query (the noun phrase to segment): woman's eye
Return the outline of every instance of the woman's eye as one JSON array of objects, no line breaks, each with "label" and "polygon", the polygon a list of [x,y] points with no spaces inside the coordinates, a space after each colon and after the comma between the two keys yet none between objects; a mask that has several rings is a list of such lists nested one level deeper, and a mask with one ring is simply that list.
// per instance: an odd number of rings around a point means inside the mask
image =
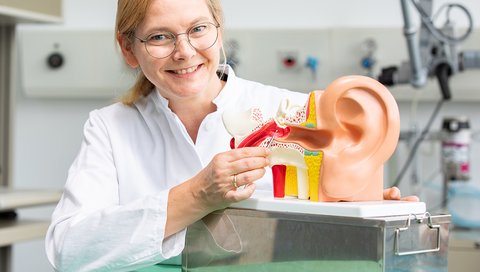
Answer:
[{"label": "woman's eye", "polygon": [[148,40],[154,42],[167,42],[173,39],[173,35],[168,33],[160,33],[158,34],[154,34],[150,36]]},{"label": "woman's eye", "polygon": [[163,35],[154,35],[156,36],[152,36],[151,39],[154,40],[164,40],[165,38],[165,36]]},{"label": "woman's eye", "polygon": [[193,33],[199,33],[204,31],[207,27],[206,25],[200,25],[193,27],[191,31]]}]

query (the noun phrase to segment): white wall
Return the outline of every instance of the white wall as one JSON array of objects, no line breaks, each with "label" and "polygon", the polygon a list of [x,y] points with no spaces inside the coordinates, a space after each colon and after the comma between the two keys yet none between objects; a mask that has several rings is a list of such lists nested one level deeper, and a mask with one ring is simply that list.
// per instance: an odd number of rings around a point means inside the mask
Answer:
[{"label": "white wall", "polygon": [[[348,27],[385,27],[400,26],[403,24],[399,0],[364,0],[360,1],[342,0],[335,1],[331,0],[316,1],[312,0],[296,0],[294,1],[282,0],[277,1],[273,0],[244,0],[240,1],[228,0],[223,0],[227,27],[240,28],[316,28],[347,26]],[[434,0],[435,7],[451,2],[461,3],[467,6],[477,19],[480,12],[480,2],[473,0],[454,1],[438,0]],[[465,20],[459,18],[458,22],[461,26],[465,24]],[[479,19],[475,25],[480,25]]]},{"label": "white wall", "polygon": [[[81,130],[90,110],[110,104],[112,100],[102,99],[37,99],[25,97],[20,90],[21,82],[18,82],[15,110],[13,169],[13,182],[16,187],[61,188],[65,181],[67,170],[77,151],[82,137]],[[345,26],[350,27],[384,27],[401,26],[402,22],[399,1],[393,0],[366,0],[358,1],[336,0],[323,1],[303,0],[288,1],[270,0],[223,0],[227,28],[319,28]],[[65,28],[113,28],[116,5],[116,0],[64,0]],[[43,252],[43,240],[17,244],[14,250],[14,271],[51,271]],[[462,114],[470,116],[475,129],[480,127],[479,112],[476,108],[476,103],[449,103],[441,114]],[[468,6],[476,18],[476,26],[480,25],[480,0],[465,0],[460,2]],[[419,110],[418,122],[422,127],[426,121],[427,115],[431,112],[432,104],[422,104]],[[51,207],[24,212],[20,216],[50,216]],[[403,128],[409,128],[408,104],[400,104]],[[439,128],[439,119],[434,123],[434,128]],[[475,153],[480,154],[476,144],[474,148]],[[424,172],[436,171],[432,169]],[[437,3],[446,3],[443,0]]]}]

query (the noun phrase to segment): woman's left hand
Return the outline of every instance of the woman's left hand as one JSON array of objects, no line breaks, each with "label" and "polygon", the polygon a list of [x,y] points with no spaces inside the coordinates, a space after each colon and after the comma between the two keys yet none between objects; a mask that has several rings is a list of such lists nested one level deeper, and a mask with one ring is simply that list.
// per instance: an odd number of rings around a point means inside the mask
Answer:
[{"label": "woman's left hand", "polygon": [[407,201],[418,202],[419,200],[420,199],[416,196],[411,196],[401,197],[401,193],[399,189],[396,187],[392,187],[390,188],[384,189],[383,196],[384,200],[398,200]]}]

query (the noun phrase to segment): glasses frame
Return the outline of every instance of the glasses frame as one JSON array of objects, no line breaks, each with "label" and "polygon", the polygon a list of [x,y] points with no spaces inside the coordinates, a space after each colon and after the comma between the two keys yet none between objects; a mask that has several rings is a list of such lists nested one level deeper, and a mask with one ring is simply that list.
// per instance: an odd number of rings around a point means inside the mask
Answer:
[{"label": "glasses frame", "polygon": [[[215,45],[218,40],[219,32],[218,33],[218,28],[220,28],[220,24],[216,24],[211,22],[202,22],[196,24],[189,28],[188,28],[186,32],[179,33],[175,33],[167,31],[166,32],[166,33],[170,33],[174,37],[173,44],[174,45],[172,50],[169,54],[164,57],[157,57],[152,55],[149,51],[147,47],[149,40],[150,37],[156,33],[152,33],[148,35],[144,38],[143,39],[138,37],[134,34],[132,36],[144,44],[146,52],[152,57],[158,59],[163,59],[168,57],[172,55],[175,51],[177,46],[178,36],[182,35],[186,35],[187,39],[189,45],[196,50],[203,51],[210,49],[211,47]],[[217,32],[216,34],[215,41],[208,47],[204,49],[199,49],[192,45],[189,34],[192,30],[193,29],[203,24],[209,24],[214,26]]]}]

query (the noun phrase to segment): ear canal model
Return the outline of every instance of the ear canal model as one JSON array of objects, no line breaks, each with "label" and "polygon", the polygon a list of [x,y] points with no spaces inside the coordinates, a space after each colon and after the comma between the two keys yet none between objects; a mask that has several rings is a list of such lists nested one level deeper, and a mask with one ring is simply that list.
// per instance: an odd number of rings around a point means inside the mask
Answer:
[{"label": "ear canal model", "polygon": [[[307,149],[322,149],[323,155],[319,192],[319,201],[345,201],[378,200],[383,199],[383,170],[384,164],[393,153],[398,142],[400,123],[399,111],[395,100],[388,90],[381,84],[375,80],[365,76],[348,76],[337,79],[322,92],[315,91],[317,122],[313,129],[292,125],[290,132],[282,141],[299,143]],[[328,143],[320,139],[326,135],[329,139]]]},{"label": "ear canal model", "polygon": [[246,146],[265,146],[272,150],[270,159],[272,168],[274,197],[292,196],[313,201],[362,201],[383,199],[383,172],[384,164],[393,153],[398,142],[400,122],[399,112],[395,99],[384,86],[372,78],[361,76],[346,76],[333,81],[325,91],[312,91],[304,107],[282,103],[276,116],[264,121],[260,109],[254,109],[247,113],[224,113],[224,125],[233,137],[232,148],[238,148]]}]

